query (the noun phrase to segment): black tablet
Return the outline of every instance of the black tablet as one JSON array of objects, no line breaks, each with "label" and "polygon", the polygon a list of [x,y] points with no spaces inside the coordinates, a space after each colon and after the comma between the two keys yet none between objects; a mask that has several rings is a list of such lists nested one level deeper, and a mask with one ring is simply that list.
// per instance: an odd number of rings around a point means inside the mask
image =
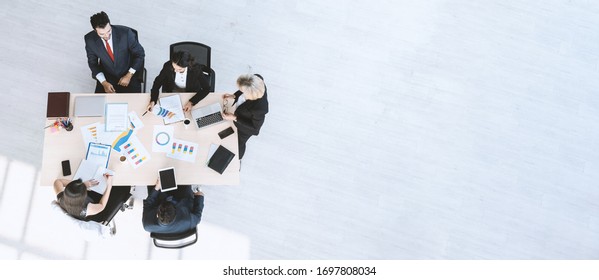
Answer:
[{"label": "black tablet", "polygon": [[177,186],[175,178],[175,171],[174,167],[168,167],[170,168],[166,168],[159,170],[159,175],[161,188],[162,192],[170,191],[172,190],[176,190]]}]

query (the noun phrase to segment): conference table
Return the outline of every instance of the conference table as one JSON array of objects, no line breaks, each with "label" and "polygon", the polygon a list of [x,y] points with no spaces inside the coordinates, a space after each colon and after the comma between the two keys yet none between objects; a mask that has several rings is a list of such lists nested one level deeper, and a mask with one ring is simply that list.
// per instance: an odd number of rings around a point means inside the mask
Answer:
[{"label": "conference table", "polygon": [[[86,156],[88,146],[84,138],[85,130],[94,124],[105,124],[105,117],[74,117],[75,105],[75,98],[81,96],[105,96],[105,103],[126,103],[128,112],[134,112],[143,125],[134,129],[131,139],[137,138],[149,155],[145,162],[135,167],[134,161],[128,158],[124,162],[120,161],[121,153],[125,153],[125,149],[118,153],[113,146],[109,158],[108,169],[114,171],[113,185],[154,185],[158,177],[158,170],[174,166],[177,185],[199,184],[208,185],[238,185],[240,163],[238,157],[237,129],[232,121],[226,121],[200,129],[191,117],[191,112],[186,112],[184,116],[192,121],[186,127],[182,121],[165,125],[163,118],[151,112],[143,115],[150,100],[150,94],[112,94],[70,93],[69,113],[74,127],[70,132],[63,128],[56,130],[51,127],[57,118],[48,118],[45,124],[51,128],[45,128],[40,186],[51,186],[56,178],[72,179],[82,161]],[[193,162],[165,156],[168,152],[154,151],[153,144],[157,139],[155,129],[161,130],[165,127],[172,127],[172,136],[176,139],[197,144]],[[209,152],[220,144],[236,155],[222,174],[215,171],[207,166]],[[218,102],[223,106],[222,93],[211,93],[199,102],[192,109]],[[195,93],[162,93],[160,98],[178,94],[183,106]],[[63,176],[61,162],[69,159],[72,174],[68,176]],[[231,126],[236,132],[222,140],[217,133]]]}]

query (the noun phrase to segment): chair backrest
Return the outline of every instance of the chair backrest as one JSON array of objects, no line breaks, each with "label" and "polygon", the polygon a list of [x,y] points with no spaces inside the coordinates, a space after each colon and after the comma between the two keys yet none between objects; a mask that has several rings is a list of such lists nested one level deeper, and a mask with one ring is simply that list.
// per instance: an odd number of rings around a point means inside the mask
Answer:
[{"label": "chair backrest", "polygon": [[107,204],[102,212],[92,216],[88,216],[88,220],[95,221],[103,224],[107,226],[110,222],[119,211],[123,209],[124,205],[131,196],[130,189],[132,188],[129,186],[113,186],[110,193]]},{"label": "chair backrest", "polygon": [[150,235],[153,240],[154,245],[159,248],[172,249],[177,249],[186,247],[192,245],[196,243],[198,238],[197,231],[197,226],[187,231],[180,233],[171,234],[159,233],[151,233]]},{"label": "chair backrest", "polygon": [[210,89],[210,92],[215,92],[215,72],[212,68],[206,67],[202,67],[203,72],[206,77],[207,78]]},{"label": "chair backrest", "polygon": [[202,69],[208,81],[210,88],[210,92],[215,92],[215,71],[211,67],[211,47],[197,42],[186,41],[175,43],[170,45],[170,57],[175,52],[184,50],[189,52],[195,59],[195,63],[202,65]]},{"label": "chair backrest", "polygon": [[189,52],[195,59],[196,63],[204,65],[210,68],[211,66],[211,47],[197,42],[186,41],[182,42],[175,43],[170,45],[170,49],[169,58],[174,52],[178,51],[185,50]]}]

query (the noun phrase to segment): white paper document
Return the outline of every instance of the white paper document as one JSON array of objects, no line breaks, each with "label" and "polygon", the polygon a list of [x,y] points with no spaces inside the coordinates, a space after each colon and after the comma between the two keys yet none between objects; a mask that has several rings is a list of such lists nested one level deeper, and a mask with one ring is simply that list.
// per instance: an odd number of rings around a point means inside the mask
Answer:
[{"label": "white paper document", "polygon": [[166,154],[167,157],[194,163],[198,152],[198,144],[191,142],[178,139],[173,139],[172,143],[169,148]]},{"label": "white paper document", "polygon": [[217,149],[218,149],[219,145],[212,143],[211,144],[209,148],[208,153],[206,164],[207,166],[209,162],[211,157],[213,156]]},{"label": "white paper document", "polygon": [[159,125],[155,125],[153,131],[152,152],[168,152],[170,148],[171,150],[171,146],[173,139],[174,127],[170,126]]},{"label": "white paper document", "polygon": [[104,194],[106,187],[106,178],[102,175],[106,173],[114,176],[114,172],[105,168],[105,167],[98,164],[92,161],[87,160],[83,159],[78,168],[73,178],[75,180],[80,178],[82,181],[95,180],[99,183],[98,184],[88,189],[96,192],[100,194]]},{"label": "white paper document", "polygon": [[105,108],[105,130],[109,132],[115,131],[119,131],[121,132],[126,130],[129,126],[128,111],[127,113],[128,107],[128,103],[107,103]]},{"label": "white paper document", "polygon": [[[166,110],[174,114],[169,117],[163,117],[164,123],[169,124],[181,121],[185,118],[181,101],[180,96],[177,94],[169,96],[160,98],[159,100],[161,109]],[[160,112],[155,113],[161,113]]]},{"label": "white paper document", "polygon": [[133,130],[138,130],[144,127],[144,125],[143,123],[135,111],[131,111],[128,115],[130,123],[130,128]]}]

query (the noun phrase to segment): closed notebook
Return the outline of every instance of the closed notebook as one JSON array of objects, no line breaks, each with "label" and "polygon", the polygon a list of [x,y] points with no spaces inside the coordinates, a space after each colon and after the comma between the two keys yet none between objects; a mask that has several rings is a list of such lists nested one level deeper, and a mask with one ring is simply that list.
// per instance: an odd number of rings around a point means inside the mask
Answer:
[{"label": "closed notebook", "polygon": [[47,118],[62,117],[69,117],[69,112],[70,92],[48,92],[47,113]]},{"label": "closed notebook", "polygon": [[214,153],[210,159],[208,163],[208,166],[219,173],[222,174],[228,166],[231,161],[235,156],[236,155],[229,150],[221,145],[219,145],[219,146]]}]

